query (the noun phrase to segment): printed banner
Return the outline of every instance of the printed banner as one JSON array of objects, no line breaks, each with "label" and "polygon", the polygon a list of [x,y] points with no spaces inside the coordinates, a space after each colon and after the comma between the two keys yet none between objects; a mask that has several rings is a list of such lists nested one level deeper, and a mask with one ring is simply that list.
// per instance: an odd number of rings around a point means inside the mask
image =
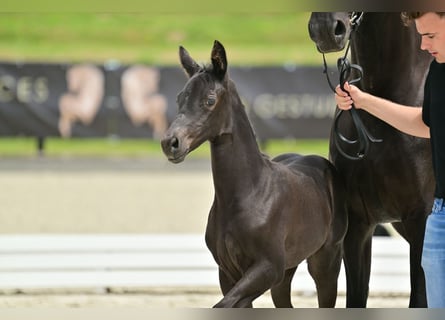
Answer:
[{"label": "printed banner", "polygon": [[[0,136],[16,136],[20,135],[43,137],[51,136],[72,137],[101,137],[116,136],[124,138],[160,138],[177,113],[176,96],[183,87],[187,79],[181,67],[156,67],[144,65],[122,65],[110,62],[104,65],[82,64],[32,64],[0,63]],[[234,67],[229,69],[229,74],[234,81],[243,100],[259,140],[265,140],[273,138],[328,138],[335,107],[335,101],[320,67]]]}]

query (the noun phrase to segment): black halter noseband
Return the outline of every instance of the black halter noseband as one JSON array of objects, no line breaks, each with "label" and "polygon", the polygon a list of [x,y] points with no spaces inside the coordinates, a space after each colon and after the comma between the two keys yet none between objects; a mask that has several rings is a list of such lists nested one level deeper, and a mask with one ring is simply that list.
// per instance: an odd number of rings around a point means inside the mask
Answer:
[{"label": "black halter noseband", "polygon": [[[357,140],[352,140],[347,138],[338,131],[339,120],[344,110],[340,110],[335,116],[333,129],[334,133],[333,139],[336,147],[341,155],[350,160],[360,160],[365,157],[369,149],[371,143],[381,142],[384,140],[375,138],[368,132],[361,119],[353,103],[352,107],[349,111],[355,128],[357,133]],[[352,12],[350,20],[352,30],[351,30],[344,56],[338,59],[337,63],[340,79],[340,86],[343,91],[348,92],[344,87],[344,86],[347,81],[351,84],[359,82],[362,78],[363,70],[359,65],[350,63],[347,57],[350,46],[350,42],[353,34],[360,24],[364,14],[363,12]],[[355,156],[346,153],[342,148],[339,141],[352,145],[358,144],[358,150]],[[325,54],[323,53],[324,72],[330,87],[335,93],[335,87],[330,82]],[[351,75],[352,69],[356,70],[358,77],[353,79],[349,79]]]}]

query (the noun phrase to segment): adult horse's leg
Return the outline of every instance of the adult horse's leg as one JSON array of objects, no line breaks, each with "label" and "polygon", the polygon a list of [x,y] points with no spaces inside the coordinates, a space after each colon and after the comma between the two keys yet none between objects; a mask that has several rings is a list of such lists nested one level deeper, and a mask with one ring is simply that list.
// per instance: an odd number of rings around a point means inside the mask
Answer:
[{"label": "adult horse's leg", "polygon": [[343,252],[342,249],[342,244],[329,245],[325,245],[313,255],[307,259],[308,267],[309,272],[314,280],[316,285],[318,300],[319,308],[334,308],[336,303],[337,295],[338,278],[341,267],[342,257]]},{"label": "adult horse's leg", "polygon": [[421,216],[416,219],[411,219],[395,223],[392,224],[395,229],[407,240],[410,245],[410,268],[411,290],[409,305],[409,307],[427,307],[425,282],[425,278],[423,270],[421,266],[421,259],[423,244],[425,224],[426,224],[426,217]]},{"label": "adult horse's leg", "polygon": [[344,261],[347,284],[346,301],[346,307],[359,308],[366,308],[369,289],[369,285],[371,262],[372,235],[376,226],[365,224],[355,219],[350,218],[355,216],[351,213],[350,217],[348,231],[345,238],[344,245]]},{"label": "adult horse's leg", "polygon": [[280,308],[292,308],[291,295],[291,285],[293,277],[297,269],[297,267],[290,269],[286,270],[283,280],[277,285],[271,288],[271,294],[275,307]]}]

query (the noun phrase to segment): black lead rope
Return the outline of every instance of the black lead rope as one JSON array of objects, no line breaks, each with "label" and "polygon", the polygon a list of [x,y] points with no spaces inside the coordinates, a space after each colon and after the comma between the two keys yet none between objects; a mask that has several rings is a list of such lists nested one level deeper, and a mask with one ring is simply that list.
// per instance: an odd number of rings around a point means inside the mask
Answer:
[{"label": "black lead rope", "polygon": [[[333,129],[334,133],[334,143],[341,155],[350,160],[359,160],[364,159],[369,150],[370,143],[376,143],[381,142],[384,140],[375,138],[368,132],[361,119],[354,104],[352,104],[352,108],[349,110],[353,123],[355,129],[357,133],[357,139],[353,140],[349,139],[342,134],[339,129],[339,121],[344,110],[339,110],[335,116]],[[349,93],[344,87],[345,83],[353,84],[358,82],[362,79],[363,71],[359,65],[355,64],[351,64],[347,58],[349,47],[349,41],[343,57],[338,59],[337,64],[340,77],[340,86],[343,91]],[[351,155],[345,152],[341,146],[341,142],[351,145],[358,145],[358,150],[355,155]],[[325,56],[323,53],[324,72],[326,75],[327,80],[330,87],[335,94],[335,88],[332,84],[329,78]],[[353,69],[358,73],[358,77],[353,79],[349,79]],[[355,26],[356,28],[359,22]]]},{"label": "black lead rope", "polygon": [[[373,137],[366,128],[362,121],[354,104],[352,104],[352,108],[349,110],[357,135],[357,140],[350,140],[340,133],[339,126],[339,120],[344,110],[340,110],[337,114],[334,121],[334,142],[340,153],[346,158],[350,160],[359,160],[364,158],[369,151],[370,143],[376,143],[381,142],[384,140]],[[363,72],[361,67],[358,65],[350,64],[346,57],[339,61],[340,82],[340,86],[342,90],[348,93],[344,86],[347,80],[351,84],[357,83],[361,80]],[[346,153],[341,146],[340,141],[350,145],[358,145],[358,150],[355,156]],[[349,80],[352,69],[355,69],[359,75],[357,78]]]}]

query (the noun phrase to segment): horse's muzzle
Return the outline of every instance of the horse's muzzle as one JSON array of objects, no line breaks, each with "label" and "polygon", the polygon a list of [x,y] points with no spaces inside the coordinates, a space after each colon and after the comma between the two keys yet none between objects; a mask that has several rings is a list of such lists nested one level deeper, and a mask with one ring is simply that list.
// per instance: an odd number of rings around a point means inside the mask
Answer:
[{"label": "horse's muzzle", "polygon": [[175,136],[171,136],[167,135],[164,139],[161,140],[161,143],[162,149],[168,160],[173,163],[179,163],[183,161],[188,153],[188,149],[184,150],[181,147],[180,140]]}]

